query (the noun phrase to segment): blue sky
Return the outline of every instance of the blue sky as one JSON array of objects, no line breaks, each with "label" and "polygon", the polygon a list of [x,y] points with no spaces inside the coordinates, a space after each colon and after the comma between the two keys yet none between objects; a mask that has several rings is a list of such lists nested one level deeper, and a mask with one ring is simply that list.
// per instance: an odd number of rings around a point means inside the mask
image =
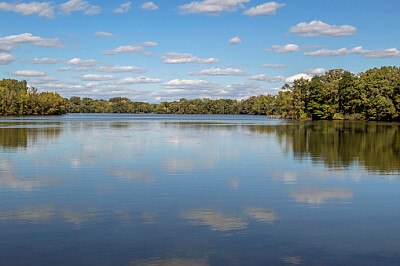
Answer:
[{"label": "blue sky", "polygon": [[69,0],[45,2],[13,1],[0,2],[0,70],[2,78],[26,79],[30,85],[38,88],[42,91],[55,91],[66,97],[76,96],[106,99],[117,96],[129,97],[133,100],[155,102],[198,97],[243,99],[250,96],[269,93],[276,94],[285,82],[289,83],[299,77],[310,78],[329,69],[342,68],[357,73],[370,68],[386,65],[399,65],[400,51],[400,30],[398,19],[400,2],[393,0],[381,1],[369,0],[335,1],[289,0],[274,2],[255,0],[187,0],[119,1]]}]

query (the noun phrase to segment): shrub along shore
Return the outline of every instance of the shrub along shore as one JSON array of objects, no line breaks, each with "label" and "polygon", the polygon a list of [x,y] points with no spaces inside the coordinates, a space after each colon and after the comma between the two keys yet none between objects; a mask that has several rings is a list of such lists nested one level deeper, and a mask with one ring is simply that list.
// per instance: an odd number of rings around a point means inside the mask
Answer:
[{"label": "shrub along shore", "polygon": [[5,116],[15,115],[19,116],[32,115],[60,115],[68,113],[147,113],[170,114],[233,114],[270,115],[293,119],[336,120],[380,120],[387,121],[400,120],[400,69],[396,67],[382,67],[368,70],[357,75],[340,69],[329,70],[323,75],[315,76],[310,80],[301,79],[297,80],[291,85],[286,84],[277,95],[265,95],[253,96],[246,100],[214,99],[195,99],[191,100],[183,99],[179,101],[152,104],[144,102],[134,102],[127,98],[117,97],[106,100],[95,100],[88,98],[72,97],[68,99],[61,97],[58,93],[50,92],[38,93],[36,88],[27,88],[27,81],[21,81],[6,79],[0,80],[0,115]]}]

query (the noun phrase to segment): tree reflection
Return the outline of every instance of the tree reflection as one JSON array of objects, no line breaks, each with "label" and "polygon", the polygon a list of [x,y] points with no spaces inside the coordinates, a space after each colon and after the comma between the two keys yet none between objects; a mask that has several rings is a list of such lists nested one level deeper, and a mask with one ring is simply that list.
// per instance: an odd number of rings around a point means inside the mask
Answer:
[{"label": "tree reflection", "polygon": [[306,121],[304,122],[295,122],[284,125],[258,126],[248,126],[251,131],[259,133],[267,133],[276,135],[278,140],[285,152],[292,152],[297,159],[306,159],[310,158],[315,163],[324,163],[327,168],[346,168],[352,165],[360,165],[371,172],[388,173],[396,172],[400,171],[400,124],[396,123],[370,122],[352,122],[330,121]]},{"label": "tree reflection", "polygon": [[57,139],[61,135],[62,131],[62,127],[39,127],[35,128],[21,127],[4,127],[0,129],[0,148],[7,149],[25,148],[32,144],[37,143],[41,139],[47,142]]}]

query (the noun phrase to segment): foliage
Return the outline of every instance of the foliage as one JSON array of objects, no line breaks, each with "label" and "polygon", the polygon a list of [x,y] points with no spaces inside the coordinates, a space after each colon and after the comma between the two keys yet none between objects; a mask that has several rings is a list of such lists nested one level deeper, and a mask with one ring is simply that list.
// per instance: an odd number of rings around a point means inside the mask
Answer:
[{"label": "foliage", "polygon": [[37,93],[36,89],[27,87],[26,81],[6,80],[0,81],[0,115],[43,115],[71,113],[148,113],[171,114],[239,114],[280,116],[284,118],[323,120],[400,120],[400,69],[396,67],[384,67],[371,69],[357,75],[341,69],[328,70],[324,75],[315,76],[310,80],[303,79],[295,80],[292,86],[286,84],[277,95],[264,95],[254,96],[244,100],[219,99],[215,100],[207,99],[182,99],[172,102],[163,102],[156,104],[152,104],[144,102],[134,102],[127,98],[117,97],[106,100],[95,100],[88,98],[72,97],[68,100],[61,98],[57,93]]},{"label": "foliage", "polygon": [[4,79],[0,81],[0,115],[6,116],[11,115],[16,115],[20,116],[25,115],[59,115],[67,113],[66,100],[56,93],[50,92],[46,92],[38,93],[35,88],[27,88],[27,81],[20,81],[9,79]]}]

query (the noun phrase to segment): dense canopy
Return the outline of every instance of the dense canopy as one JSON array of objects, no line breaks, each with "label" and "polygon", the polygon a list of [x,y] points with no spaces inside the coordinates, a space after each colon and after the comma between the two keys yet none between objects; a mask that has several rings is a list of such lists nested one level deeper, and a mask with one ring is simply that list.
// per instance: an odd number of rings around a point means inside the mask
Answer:
[{"label": "dense canopy", "polygon": [[262,115],[275,115],[285,118],[322,120],[339,120],[343,119],[362,120],[400,120],[400,69],[396,67],[384,67],[371,69],[362,73],[356,74],[340,69],[329,70],[323,75],[318,75],[309,80],[302,78],[294,81],[292,85],[286,84],[277,95],[264,95],[254,96],[244,100],[219,99],[215,100],[207,99],[182,99],[178,101],[153,104],[142,102],[134,102],[127,98],[115,97],[108,100],[94,100],[90,98],[71,97],[70,99],[64,99],[56,93],[49,92],[37,93],[36,88],[28,88],[26,81],[4,80],[0,82],[1,107],[0,111],[1,115],[56,115],[69,113],[149,113],[172,114],[239,114]]}]

